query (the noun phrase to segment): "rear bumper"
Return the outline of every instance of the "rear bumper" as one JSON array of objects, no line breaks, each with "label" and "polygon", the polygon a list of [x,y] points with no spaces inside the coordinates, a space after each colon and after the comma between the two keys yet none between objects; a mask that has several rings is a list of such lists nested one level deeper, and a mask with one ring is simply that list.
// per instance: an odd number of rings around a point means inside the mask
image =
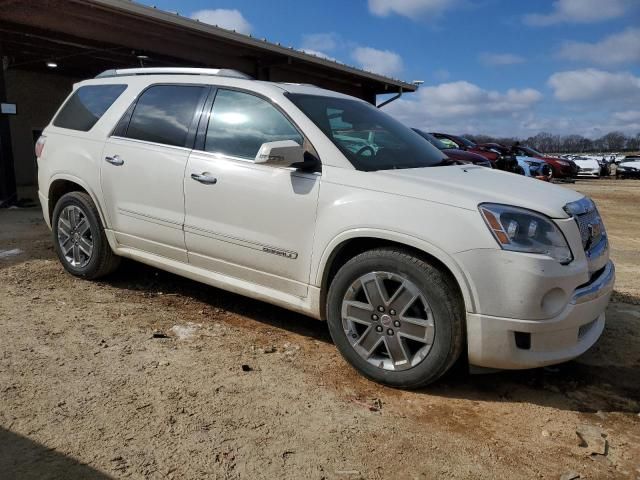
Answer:
[{"label": "rear bumper", "polygon": [[[604,328],[605,320],[605,311],[612,292],[615,279],[615,269],[613,263],[609,262],[598,277],[587,285],[576,289],[570,302],[560,314],[549,320],[524,320],[473,314],[467,314],[467,328],[469,363],[476,366],[503,369],[521,369],[538,367],[563,362],[579,356],[591,347],[599,338]],[[519,345],[515,342],[517,335],[520,339]]]},{"label": "rear bumper", "polygon": [[51,225],[49,215],[48,202],[48,198],[40,191],[38,191],[39,200],[40,202],[45,222],[49,228],[50,229],[51,229]]}]

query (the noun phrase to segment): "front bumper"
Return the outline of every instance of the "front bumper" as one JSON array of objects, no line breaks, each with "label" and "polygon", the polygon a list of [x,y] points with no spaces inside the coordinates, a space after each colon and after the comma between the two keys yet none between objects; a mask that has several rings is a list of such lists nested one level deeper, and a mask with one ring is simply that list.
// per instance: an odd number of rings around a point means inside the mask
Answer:
[{"label": "front bumper", "polygon": [[612,292],[615,279],[615,267],[610,260],[598,276],[589,283],[576,289],[571,300],[562,312],[550,319],[542,320],[525,320],[467,313],[467,330],[469,363],[476,366],[503,369],[521,369],[537,367],[563,362],[579,356],[591,347],[601,335],[605,322],[605,311]]},{"label": "front bumper", "polygon": [[618,169],[616,173],[616,176],[620,177],[633,178],[640,178],[640,170],[622,170]]},{"label": "front bumper", "polygon": [[587,177],[596,178],[600,177],[600,170],[580,170],[577,175],[579,177]]}]

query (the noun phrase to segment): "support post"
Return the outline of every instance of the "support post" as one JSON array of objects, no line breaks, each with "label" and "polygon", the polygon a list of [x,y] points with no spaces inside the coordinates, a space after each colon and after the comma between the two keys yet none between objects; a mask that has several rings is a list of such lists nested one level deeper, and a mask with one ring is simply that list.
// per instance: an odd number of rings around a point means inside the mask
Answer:
[{"label": "support post", "polygon": [[[0,113],[0,207],[10,205],[17,200],[17,194],[13,153],[12,148],[10,127],[8,115]],[[5,73],[8,65],[8,58],[2,57],[2,68],[0,68],[0,102],[7,102]]]}]

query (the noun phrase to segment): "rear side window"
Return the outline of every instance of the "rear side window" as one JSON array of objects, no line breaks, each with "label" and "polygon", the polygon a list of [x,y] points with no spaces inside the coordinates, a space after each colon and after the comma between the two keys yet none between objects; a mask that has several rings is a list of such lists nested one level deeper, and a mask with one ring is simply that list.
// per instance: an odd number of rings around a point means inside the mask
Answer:
[{"label": "rear side window", "polygon": [[205,150],[242,158],[253,159],[263,143],[281,140],[293,140],[302,146],[303,140],[301,135],[286,117],[269,102],[256,96],[241,92],[219,89],[216,95],[207,131],[205,143]]},{"label": "rear side window", "polygon": [[149,88],[140,96],[134,108],[128,128],[124,137],[180,147],[186,146],[186,142],[189,131],[195,119],[197,110],[207,91],[207,87],[201,86],[179,85],[157,85]]},{"label": "rear side window", "polygon": [[92,85],[78,88],[71,96],[53,121],[53,126],[81,131],[89,131],[122,93],[126,89],[127,85]]}]

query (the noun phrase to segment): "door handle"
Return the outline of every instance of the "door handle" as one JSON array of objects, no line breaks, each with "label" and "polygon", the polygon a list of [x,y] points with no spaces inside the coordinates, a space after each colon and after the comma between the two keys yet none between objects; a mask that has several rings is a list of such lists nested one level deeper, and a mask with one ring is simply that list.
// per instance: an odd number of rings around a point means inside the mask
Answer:
[{"label": "door handle", "polygon": [[119,155],[115,155],[113,156],[107,156],[106,155],[105,160],[109,163],[116,166],[120,166],[124,164],[124,160],[119,157]]},{"label": "door handle", "polygon": [[203,174],[192,173],[191,176],[192,179],[199,182],[203,184],[211,185],[217,183],[217,179],[206,172],[202,173]]}]

